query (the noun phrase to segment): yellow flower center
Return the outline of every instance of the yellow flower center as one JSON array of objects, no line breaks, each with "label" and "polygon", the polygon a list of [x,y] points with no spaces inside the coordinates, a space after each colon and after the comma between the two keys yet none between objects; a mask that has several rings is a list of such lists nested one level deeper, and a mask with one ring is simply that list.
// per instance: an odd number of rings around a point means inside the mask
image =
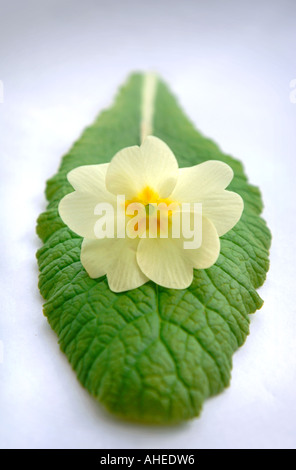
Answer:
[{"label": "yellow flower center", "polygon": [[132,203],[140,203],[144,205],[144,206],[148,206],[150,204],[158,204],[162,202],[163,202],[168,206],[173,202],[168,198],[160,198],[158,193],[148,186],[146,186],[143,190],[138,193],[138,195],[131,199],[126,201],[125,205],[127,206]]},{"label": "yellow flower center", "polygon": [[[145,211],[146,215],[144,220],[140,222],[146,224],[146,230],[149,230],[150,224],[152,224],[151,219],[152,217],[154,219],[154,223],[156,223],[157,229],[157,235],[159,236],[162,226],[165,222],[169,227],[171,224],[171,219],[172,213],[179,204],[175,202],[168,198],[161,198],[158,193],[148,186],[146,186],[143,190],[138,193],[135,197],[125,202],[125,210],[131,204],[140,204],[145,207]],[[138,230],[138,224],[135,225],[135,230]],[[131,214],[126,214],[129,216]]]}]

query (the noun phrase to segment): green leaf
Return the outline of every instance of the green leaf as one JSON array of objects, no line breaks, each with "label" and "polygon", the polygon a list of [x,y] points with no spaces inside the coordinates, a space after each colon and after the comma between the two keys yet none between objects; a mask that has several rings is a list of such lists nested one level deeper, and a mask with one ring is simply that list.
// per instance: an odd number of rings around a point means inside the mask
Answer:
[{"label": "green leaf", "polygon": [[245,208],[240,222],[221,239],[221,254],[216,264],[209,269],[196,271],[192,285],[187,290],[172,290],[159,287],[151,282],[140,288],[117,295],[110,291],[105,277],[95,280],[88,277],[80,262],[81,239],[62,223],[57,210],[60,199],[73,189],[65,177],[71,169],[81,165],[108,162],[116,152],[122,148],[140,143],[140,130],[143,75],[137,74],[132,76],[120,92],[115,104],[110,110],[104,111],[91,127],[87,128],[63,160],[58,173],[47,182],[46,194],[49,202],[47,210],[39,216],[37,231],[44,244],[37,254],[40,270],[39,288],[45,300],[44,312],[58,336],[61,348],[66,354],[82,385],[112,412],[126,419],[144,422],[165,423],[174,422],[198,416],[205,399],[220,392],[229,384],[233,352],[244,343],[249,331],[249,314],[255,312],[263,303],[256,290],[264,281],[268,270],[269,231],[260,215],[262,204],[260,193],[256,187],[249,185],[240,162],[222,153],[214,143],[197,132],[179,108],[174,98],[162,82],[158,82],[154,113],[154,134],[166,142],[175,154],[181,166],[190,166],[211,159],[218,159],[228,163],[234,170],[235,176],[230,187],[244,198]]}]

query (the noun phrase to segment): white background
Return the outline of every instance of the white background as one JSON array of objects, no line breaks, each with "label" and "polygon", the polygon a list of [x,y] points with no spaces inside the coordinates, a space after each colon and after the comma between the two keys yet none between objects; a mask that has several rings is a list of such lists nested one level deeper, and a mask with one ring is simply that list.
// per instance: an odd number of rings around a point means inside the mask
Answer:
[{"label": "white background", "polygon": [[[295,284],[295,191],[296,105],[290,101],[290,81],[296,78],[295,48],[296,44],[296,1],[240,1],[149,0],[19,1],[0,1],[0,77],[4,85],[4,102],[0,104],[1,200],[1,300],[0,337],[2,344],[0,415],[0,447],[75,448],[264,448],[296,446],[296,339]],[[217,141],[225,151],[241,159],[252,182],[262,189],[265,205],[264,215],[273,232],[271,267],[266,284],[259,290],[266,303],[251,319],[251,334],[244,345],[234,356],[231,386],[220,395],[207,401],[200,418],[174,427],[146,427],[120,422],[108,414],[79,384],[42,312],[42,300],[38,291],[35,253],[40,244],[35,234],[35,220],[45,206],[44,192],[45,181],[56,172],[61,157],[102,108],[110,105],[118,87],[132,70],[157,70],[168,83],[191,119],[202,132]]]}]

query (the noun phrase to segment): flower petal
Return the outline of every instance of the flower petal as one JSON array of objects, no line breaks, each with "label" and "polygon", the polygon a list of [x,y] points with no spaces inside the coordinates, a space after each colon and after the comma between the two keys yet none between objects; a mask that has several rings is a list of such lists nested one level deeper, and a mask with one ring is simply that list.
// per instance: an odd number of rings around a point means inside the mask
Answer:
[{"label": "flower petal", "polygon": [[196,269],[206,269],[213,265],[216,262],[220,252],[220,240],[216,229],[214,225],[210,220],[205,217],[202,217],[202,242],[200,248],[194,249],[185,249],[185,255],[191,259],[193,267]]},{"label": "flower petal", "polygon": [[137,251],[137,260],[140,267],[144,274],[151,280],[160,285],[168,288],[183,289],[188,287],[191,283],[193,279],[193,270],[192,263],[189,258],[185,254],[180,239],[175,239],[147,238],[145,239],[141,239]]},{"label": "flower petal", "polygon": [[81,262],[90,277],[95,279],[104,275],[106,275],[108,267],[110,263],[110,258],[114,245],[116,239],[105,238],[103,239],[95,239],[97,240],[84,239],[81,246]]},{"label": "flower petal", "polygon": [[158,138],[153,136],[148,136],[141,146],[141,151],[145,164],[145,170],[149,186],[153,187],[159,194],[161,198],[166,198],[171,194],[176,184],[178,176],[178,163],[173,153],[165,142]]},{"label": "flower petal", "polygon": [[202,206],[202,211],[203,215],[212,221],[217,231],[219,236],[222,236],[234,227],[241,217],[244,206],[243,200],[239,194],[225,190],[223,192],[208,194],[205,198],[201,200]]},{"label": "flower petal", "polygon": [[175,188],[170,197],[172,199],[181,202],[200,202],[207,195],[213,192],[216,193],[225,189],[231,181],[233,177],[233,171],[229,165],[220,161],[210,160],[195,166],[179,169],[178,176],[178,180]]},{"label": "flower petal", "polygon": [[107,191],[105,182],[107,169],[108,169],[109,163],[104,164],[92,165],[86,165],[78,167],[72,170],[67,174],[67,178],[70,183],[76,191],[89,193],[97,196],[99,201],[104,202],[108,201],[115,200],[114,195],[108,191]]},{"label": "flower petal", "polygon": [[[74,232],[83,237],[91,239],[97,238],[95,231],[96,223],[100,217],[95,210],[98,204],[103,202],[97,196],[89,193],[83,193],[79,191],[74,191],[74,192],[67,194],[59,203],[58,209],[60,216],[65,224]],[[103,203],[104,206],[108,204],[109,209],[106,213],[106,217],[114,220],[116,213],[116,209],[111,202]]]},{"label": "flower petal", "polygon": [[139,240],[132,240],[128,238],[122,239],[104,239],[100,240],[83,240],[81,251],[81,260],[82,264],[91,278],[96,278],[101,276],[107,274],[108,283],[110,288],[113,292],[121,292],[139,287],[149,280],[141,271],[137,263],[136,256],[136,252]]},{"label": "flower petal", "polygon": [[163,198],[169,196],[173,189],[176,183],[178,174],[178,165],[175,156],[164,142],[157,138],[152,136],[148,136],[140,147],[136,146],[129,147],[121,150],[114,156],[107,170],[106,177],[106,186],[108,190],[114,194],[124,195],[129,199],[133,198],[147,186],[152,188]]},{"label": "flower petal", "polygon": [[140,149],[137,145],[136,146],[128,147],[121,150],[113,157],[109,165],[106,175],[106,188],[112,193],[116,195],[125,195],[128,199],[134,197],[137,192],[139,192],[140,183],[138,174],[141,166],[141,156]]},{"label": "flower petal", "polygon": [[98,201],[96,197],[87,193],[83,193],[75,191],[62,198],[58,207],[59,214],[65,224],[73,231],[82,237],[95,238],[94,227],[98,216],[95,215],[94,211]]},{"label": "flower petal", "polygon": [[184,242],[189,241],[182,237],[174,239],[170,238],[166,239],[156,238],[157,239],[148,238],[140,240],[137,253],[137,260],[140,267],[144,274],[157,284],[169,288],[181,289],[186,288],[190,285],[193,279],[193,268],[198,269],[206,269],[213,265],[216,261],[220,252],[220,241],[216,229],[211,221],[204,217],[202,219],[202,243],[199,249],[184,249]]},{"label": "flower petal", "polygon": [[96,238],[94,230],[95,224],[99,217],[95,213],[95,207],[100,203],[106,203],[110,204],[115,208],[116,200],[115,196],[106,189],[105,182],[106,172],[109,164],[100,164],[98,165],[87,165],[78,167],[70,171],[67,176],[69,182],[74,187],[75,191],[65,196],[60,202],[58,210],[63,222],[69,226],[69,228],[82,237],[91,238]]}]

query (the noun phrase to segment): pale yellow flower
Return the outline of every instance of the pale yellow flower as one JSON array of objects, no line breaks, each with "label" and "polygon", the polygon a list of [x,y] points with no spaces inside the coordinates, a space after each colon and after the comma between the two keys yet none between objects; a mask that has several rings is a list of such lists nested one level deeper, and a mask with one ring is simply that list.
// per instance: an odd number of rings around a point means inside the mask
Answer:
[{"label": "pale yellow flower", "polygon": [[[207,269],[216,262],[220,251],[220,237],[231,229],[240,219],[243,209],[243,199],[236,193],[226,190],[233,177],[233,170],[226,163],[211,160],[192,167],[179,169],[176,158],[168,146],[158,138],[148,135],[140,146],[134,146],[122,149],[113,158],[109,164],[81,166],[69,172],[68,179],[75,191],[67,195],[60,201],[59,212],[63,221],[73,231],[84,238],[81,249],[81,261],[90,278],[98,278],[106,274],[111,291],[120,292],[136,288],[151,280],[160,285],[169,288],[183,289],[189,286],[193,279],[193,269]],[[182,203],[202,203],[202,242],[200,248],[184,249],[184,237],[181,233],[179,238],[173,238],[170,230],[167,238],[162,238],[159,220],[154,238],[146,236],[149,225],[149,216],[147,215],[148,225],[141,230],[142,219],[135,225],[139,232],[133,239],[129,236],[118,238],[116,230],[118,224],[115,220],[115,237],[98,239],[94,230],[99,217],[96,208],[99,203],[107,203],[115,212],[106,213],[106,219],[115,217],[118,212],[117,195],[125,196],[124,223],[128,234],[128,226],[131,222],[131,216],[128,212],[128,205],[143,204],[145,208],[161,203],[170,204],[180,207]],[[168,210],[169,223],[172,218],[174,210]]]}]

